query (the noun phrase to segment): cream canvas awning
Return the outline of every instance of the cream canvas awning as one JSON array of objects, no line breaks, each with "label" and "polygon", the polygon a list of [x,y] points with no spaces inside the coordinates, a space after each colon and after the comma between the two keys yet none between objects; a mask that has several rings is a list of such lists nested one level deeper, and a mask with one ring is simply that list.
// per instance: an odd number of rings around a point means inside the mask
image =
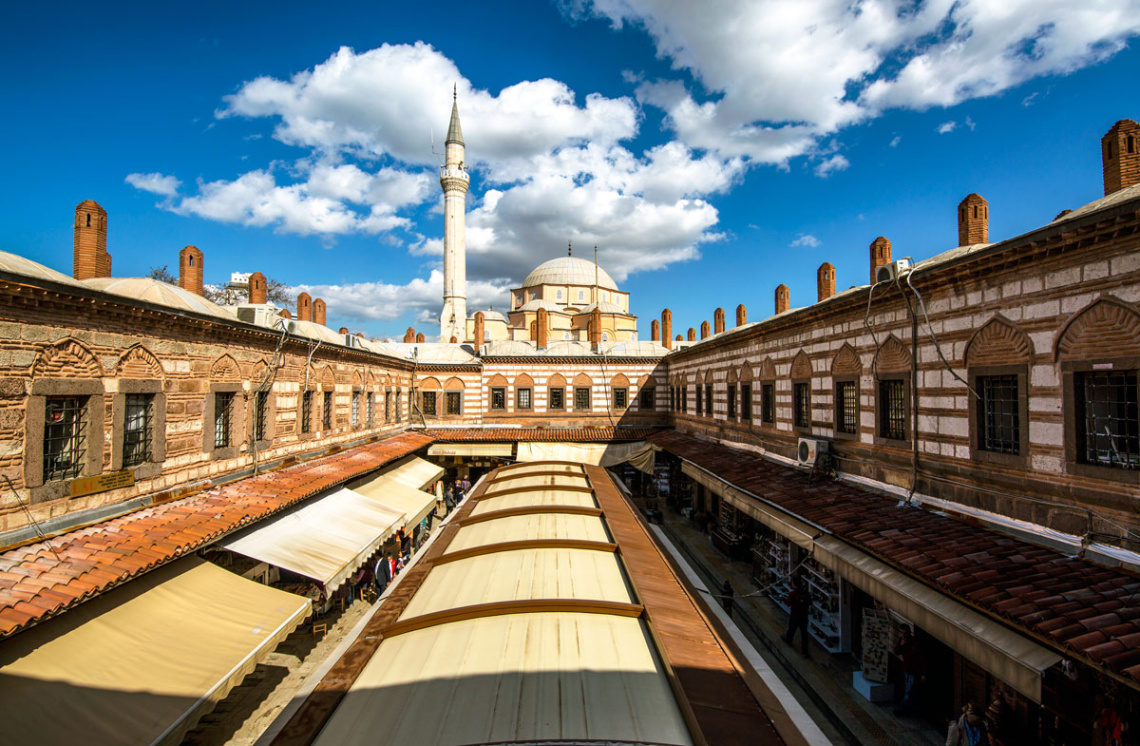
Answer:
[{"label": "cream canvas awning", "polygon": [[415,526],[435,509],[437,499],[435,495],[410,486],[390,474],[386,474],[354,487],[354,491],[377,504],[404,515],[409,526]]},{"label": "cream canvas awning", "polygon": [[421,458],[413,456],[395,467],[384,472],[381,476],[392,479],[418,490],[425,489],[443,476],[445,469]]},{"label": "cream canvas awning", "polygon": [[194,556],[165,566],[2,643],[0,653],[0,741],[9,745],[81,743],[87,746],[178,743],[199,718],[230,691],[309,614],[310,600],[252,582]]},{"label": "cream canvas awning", "polygon": [[504,457],[509,458],[513,456],[514,450],[513,444],[507,443],[503,444],[497,443],[454,443],[450,444],[435,444],[429,447],[428,456],[497,457]]},{"label": "cream canvas awning", "polygon": [[[330,593],[347,579],[404,521],[404,510],[383,504],[343,487],[336,492],[305,504],[298,509],[269,520],[235,537],[222,540],[216,546],[316,580]],[[435,499],[425,493],[420,493],[430,500]]]},{"label": "cream canvas awning", "polygon": [[655,459],[655,451],[652,445],[644,441],[624,443],[568,443],[546,442],[518,442],[517,460],[521,462],[542,461],[571,461],[577,463],[609,467],[628,462],[641,471],[653,474]]}]

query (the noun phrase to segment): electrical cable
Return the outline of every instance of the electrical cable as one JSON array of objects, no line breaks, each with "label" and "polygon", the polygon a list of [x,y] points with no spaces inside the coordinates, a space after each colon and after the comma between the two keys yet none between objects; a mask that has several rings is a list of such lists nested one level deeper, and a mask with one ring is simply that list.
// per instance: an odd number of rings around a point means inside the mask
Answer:
[{"label": "electrical cable", "polygon": [[911,272],[908,271],[905,276],[907,284],[918,300],[929,332],[934,343],[936,351],[943,364],[953,377],[965,385],[968,390],[977,398],[981,398],[977,392],[971,387],[967,381],[957,374],[950,365],[942,351],[940,343],[930,321],[924,301],[920,293],[913,285],[911,281]]},{"label": "electrical cable", "polygon": [[7,474],[0,474],[15,497],[19,505],[23,509],[36,533],[59,562],[62,563],[62,559],[53,546],[48,542],[47,537],[40,528],[38,523],[31,514],[30,511],[20,496]]}]

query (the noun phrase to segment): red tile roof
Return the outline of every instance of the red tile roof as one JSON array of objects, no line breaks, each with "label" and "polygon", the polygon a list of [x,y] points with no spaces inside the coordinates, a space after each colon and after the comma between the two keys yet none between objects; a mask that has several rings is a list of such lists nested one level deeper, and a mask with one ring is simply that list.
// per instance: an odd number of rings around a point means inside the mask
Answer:
[{"label": "red tile roof", "polygon": [[0,638],[6,637],[167,562],[202,547],[225,534],[262,519],[300,501],[345,482],[428,445],[433,439],[421,433],[403,433],[382,441],[228,484],[192,497],[152,507],[0,554]]},{"label": "red tile roof", "polygon": [[727,447],[669,431],[650,436],[651,443],[696,464],[742,490],[770,501],[905,572],[1041,640],[1051,641],[1068,655],[1077,654],[1115,674],[1140,682],[1140,576],[1125,570],[1105,567],[925,510],[898,507],[897,499],[887,499],[835,481],[810,481],[806,473]]},{"label": "red tile roof", "polygon": [[601,427],[559,428],[505,428],[488,427],[484,428],[428,429],[424,431],[437,442],[535,442],[539,441],[556,442],[604,442],[618,440],[644,440],[654,433],[659,432],[661,428]]}]

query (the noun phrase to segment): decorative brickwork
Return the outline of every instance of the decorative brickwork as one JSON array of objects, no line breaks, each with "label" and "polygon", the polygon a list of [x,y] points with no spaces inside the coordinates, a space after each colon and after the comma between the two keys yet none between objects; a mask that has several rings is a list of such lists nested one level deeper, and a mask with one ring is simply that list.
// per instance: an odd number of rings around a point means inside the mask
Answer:
[{"label": "decorative brickwork", "polygon": [[725,331],[725,312],[723,308],[717,308],[714,312],[714,321],[713,326],[715,334],[719,334]]},{"label": "decorative brickwork", "polygon": [[775,364],[771,357],[765,357],[757,367],[757,380],[774,380],[777,376]]},{"label": "decorative brickwork", "polygon": [[1106,196],[1120,190],[1140,183],[1140,124],[1130,119],[1125,119],[1117,122],[1102,138],[1102,153],[1104,192]]},{"label": "decorative brickwork", "polygon": [[855,350],[849,343],[845,343],[835,356],[832,363],[831,370],[833,376],[861,375],[862,371],[862,362]]},{"label": "decorative brickwork", "polygon": [[1078,313],[1062,327],[1056,347],[1056,358],[1061,360],[1072,359],[1100,359],[1116,357],[1140,357],[1140,314],[1126,304],[1111,298],[1102,298]]},{"label": "decorative brickwork", "polygon": [[792,364],[790,374],[790,378],[795,380],[812,378],[813,370],[809,356],[802,350],[796,354]]},{"label": "decorative brickwork", "polygon": [[204,275],[204,253],[194,245],[188,245],[181,250],[179,256],[179,286],[198,295],[204,295],[203,279]]},{"label": "decorative brickwork", "polygon": [[775,307],[774,314],[780,314],[786,312],[790,309],[790,290],[786,285],[780,284],[775,291]]},{"label": "decorative brickwork", "polygon": [[1033,344],[1024,331],[1002,317],[996,317],[985,324],[971,339],[967,344],[965,355],[966,367],[1003,366],[1030,362],[1033,358]]},{"label": "decorative brickwork", "polygon": [[747,323],[747,310],[744,304],[739,304],[736,309],[736,326],[741,326]]},{"label": "decorative brickwork", "polygon": [[888,264],[892,261],[892,248],[891,243],[887,238],[880,236],[871,243],[869,248],[870,254],[870,285],[876,284],[876,274],[879,267]]},{"label": "decorative brickwork", "polygon": [[906,372],[910,371],[912,358],[909,350],[900,342],[898,338],[891,334],[881,343],[877,352],[873,369],[877,374]]},{"label": "decorative brickwork", "polygon": [[162,367],[155,355],[143,345],[136,345],[127,350],[118,361],[115,372],[116,378],[122,378],[148,380],[160,380],[164,377]]},{"label": "decorative brickwork", "polygon": [[823,301],[835,294],[836,290],[836,271],[834,266],[828,262],[824,262],[817,270],[817,295],[818,301]]},{"label": "decorative brickwork", "polygon": [[83,344],[73,339],[66,339],[44,348],[36,358],[32,368],[31,378],[97,378],[103,376],[103,369],[94,354]]},{"label": "decorative brickwork", "polygon": [[233,357],[228,354],[224,354],[214,361],[210,368],[209,375],[209,380],[213,382],[235,382],[239,381],[243,378],[240,367]]},{"label": "decorative brickwork", "polygon": [[959,246],[964,246],[989,242],[988,219],[988,202],[978,194],[970,193],[958,206],[958,237]]},{"label": "decorative brickwork", "polygon": [[253,272],[249,278],[249,304],[263,304],[267,303],[267,281],[265,276],[259,272]]}]

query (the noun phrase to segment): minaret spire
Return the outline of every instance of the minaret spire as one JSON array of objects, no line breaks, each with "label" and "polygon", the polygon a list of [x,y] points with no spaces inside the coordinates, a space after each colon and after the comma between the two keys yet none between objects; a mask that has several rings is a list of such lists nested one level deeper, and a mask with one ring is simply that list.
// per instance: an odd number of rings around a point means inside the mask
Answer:
[{"label": "minaret spire", "polygon": [[453,107],[446,142],[445,164],[441,167],[440,181],[444,194],[444,274],[443,307],[440,319],[440,341],[447,344],[453,336],[459,343],[467,340],[467,330],[465,251],[465,196],[469,186],[470,178],[465,167],[465,150],[457,105],[457,84],[453,84]]}]

